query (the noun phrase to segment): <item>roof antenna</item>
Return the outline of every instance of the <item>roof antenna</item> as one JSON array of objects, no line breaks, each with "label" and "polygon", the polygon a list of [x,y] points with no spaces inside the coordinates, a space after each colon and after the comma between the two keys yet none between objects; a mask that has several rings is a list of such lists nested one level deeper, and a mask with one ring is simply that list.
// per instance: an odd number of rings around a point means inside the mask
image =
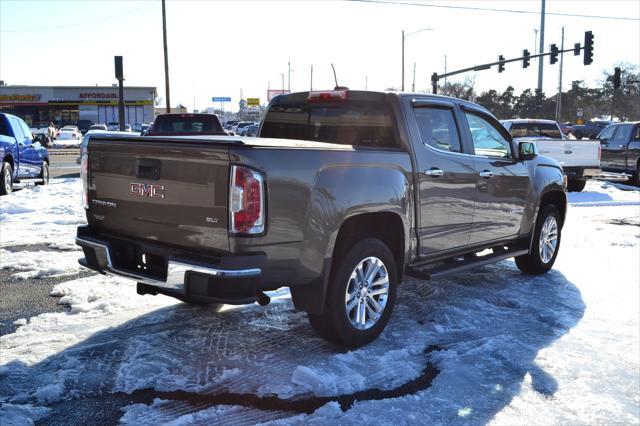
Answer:
[{"label": "roof antenna", "polygon": [[334,65],[331,62],[331,66],[333,70],[334,78],[335,82],[335,86],[334,90],[348,90],[348,87],[343,87],[338,85],[337,77]]}]

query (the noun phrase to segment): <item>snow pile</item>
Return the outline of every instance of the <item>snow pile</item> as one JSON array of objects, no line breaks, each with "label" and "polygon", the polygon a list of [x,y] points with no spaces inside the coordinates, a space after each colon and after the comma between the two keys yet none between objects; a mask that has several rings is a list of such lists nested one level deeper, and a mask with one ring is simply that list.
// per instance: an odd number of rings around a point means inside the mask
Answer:
[{"label": "snow pile", "polygon": [[568,201],[570,205],[580,207],[611,206],[640,206],[640,191],[635,187],[623,184],[600,181],[588,180],[583,192],[572,192],[568,193]]},{"label": "snow pile", "polygon": [[79,178],[67,178],[63,179],[52,179],[50,185],[17,191],[9,195],[0,197],[0,247],[35,244],[50,244],[61,249],[76,247],[74,241],[77,226],[86,223],[84,210],[81,204],[81,183]]},{"label": "snow pile", "polygon": [[5,269],[17,272],[12,274],[12,277],[20,279],[26,279],[77,274],[81,270],[77,260],[83,256],[81,251],[25,251],[11,252],[0,248],[0,270]]},{"label": "snow pile", "polygon": [[0,423],[4,426],[20,426],[33,425],[35,422],[44,418],[48,415],[51,410],[45,407],[35,407],[29,404],[20,405],[8,403],[2,403],[0,406]]}]

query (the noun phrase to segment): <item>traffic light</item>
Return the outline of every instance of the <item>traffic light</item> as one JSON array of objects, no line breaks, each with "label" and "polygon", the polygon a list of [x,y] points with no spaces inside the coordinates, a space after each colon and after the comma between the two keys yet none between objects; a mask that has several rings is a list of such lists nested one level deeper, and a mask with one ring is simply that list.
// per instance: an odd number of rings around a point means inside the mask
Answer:
[{"label": "traffic light", "polygon": [[579,43],[575,43],[573,48],[574,56],[578,56],[580,53],[581,48],[581,44]]},{"label": "traffic light", "polygon": [[621,85],[621,71],[620,67],[615,67],[614,71],[613,80],[613,88],[615,89],[619,89]]},{"label": "traffic light", "polygon": [[530,53],[527,48],[523,50],[523,55],[522,64],[523,68],[525,68],[529,67],[530,63]]},{"label": "traffic light", "polygon": [[554,64],[557,63],[559,50],[556,44],[551,44],[550,49],[550,64]]},{"label": "traffic light", "polygon": [[504,61],[505,59],[503,55],[499,55],[499,57],[498,72],[501,73],[505,70]]},{"label": "traffic light", "polygon": [[592,64],[593,60],[593,50],[594,36],[591,30],[586,32],[585,31],[584,50],[584,54],[583,61],[584,65],[588,65]]}]

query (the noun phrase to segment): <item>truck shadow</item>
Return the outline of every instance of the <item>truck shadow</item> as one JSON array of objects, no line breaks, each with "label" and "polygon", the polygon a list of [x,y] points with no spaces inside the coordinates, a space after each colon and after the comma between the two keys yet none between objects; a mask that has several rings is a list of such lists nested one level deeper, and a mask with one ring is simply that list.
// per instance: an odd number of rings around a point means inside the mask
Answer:
[{"label": "truck shadow", "polygon": [[[327,343],[314,334],[303,313],[295,311],[285,293],[266,308],[251,306],[219,311],[179,304],[158,310],[95,333],[87,339],[31,366],[16,361],[6,365],[8,372],[0,378],[2,402],[14,402],[47,405],[52,411],[47,421],[64,420],[67,424],[100,422],[115,423],[122,415],[121,406],[133,403],[146,404],[137,416],[126,418],[138,423],[171,421],[181,415],[223,405],[237,406],[240,411],[215,411],[205,421],[209,423],[266,421],[311,413],[332,400],[340,405],[339,417],[366,413],[373,403],[383,411],[396,407],[393,416],[401,423],[412,423],[410,413],[420,413],[422,423],[487,423],[527,386],[546,397],[552,397],[559,387],[556,380],[536,360],[538,352],[551,345],[579,322],[586,310],[579,289],[556,270],[538,278],[521,275],[510,260],[468,274],[430,282],[407,278],[400,288],[396,310],[385,332],[372,345],[350,352]],[[58,390],[57,398],[37,398],[53,386]],[[325,420],[348,422],[346,417]],[[157,405],[156,398],[170,401]]]}]

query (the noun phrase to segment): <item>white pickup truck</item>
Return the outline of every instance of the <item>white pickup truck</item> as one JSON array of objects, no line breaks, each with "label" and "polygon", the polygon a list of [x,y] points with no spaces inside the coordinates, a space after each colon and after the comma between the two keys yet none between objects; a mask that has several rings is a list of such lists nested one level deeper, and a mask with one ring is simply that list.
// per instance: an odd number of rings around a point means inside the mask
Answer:
[{"label": "white pickup truck", "polygon": [[531,140],[535,142],[539,153],[552,158],[560,163],[568,180],[567,190],[578,192],[583,190],[587,179],[599,176],[601,172],[600,164],[601,154],[601,146],[599,141],[570,139],[563,135],[557,123],[553,120],[533,119],[513,119],[509,120],[500,120],[501,124],[510,132],[514,140]]}]

